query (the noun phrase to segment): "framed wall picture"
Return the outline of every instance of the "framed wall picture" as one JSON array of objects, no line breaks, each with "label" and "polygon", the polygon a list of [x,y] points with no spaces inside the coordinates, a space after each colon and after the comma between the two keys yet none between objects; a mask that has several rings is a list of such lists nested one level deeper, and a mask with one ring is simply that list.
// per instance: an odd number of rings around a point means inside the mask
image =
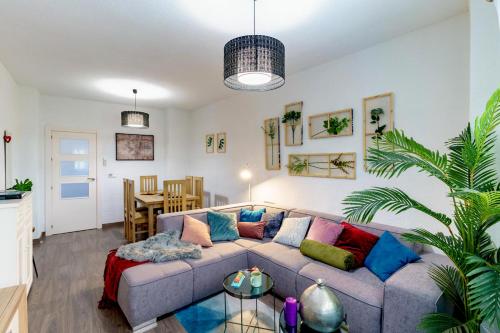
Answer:
[{"label": "framed wall picture", "polygon": [[353,135],[353,109],[344,109],[337,111],[309,116],[308,126],[309,128],[309,138],[312,139],[329,138],[341,136],[348,136]]},{"label": "framed wall picture", "polygon": [[215,149],[215,134],[207,134],[205,140],[206,153],[214,153]]},{"label": "framed wall picture", "polygon": [[364,166],[366,171],[368,167],[366,162],[368,147],[377,147],[379,138],[386,132],[392,130],[394,127],[393,114],[394,96],[392,92],[363,98],[363,112],[364,120],[363,118],[364,130]]},{"label": "framed wall picture", "polygon": [[280,120],[277,116],[276,118],[271,118],[264,120],[264,123],[262,127],[264,133],[265,139],[265,158],[266,170],[280,170],[281,166],[280,143]]},{"label": "framed wall picture", "polygon": [[356,154],[353,152],[343,152],[341,153],[331,153],[309,154],[290,154],[288,158],[288,167],[289,175],[294,176],[316,177],[325,178],[350,179],[356,179]]},{"label": "framed wall picture", "polygon": [[135,160],[148,161],[154,161],[154,135],[129,134],[121,133],[116,133],[116,161],[131,161]]},{"label": "framed wall picture", "polygon": [[224,132],[220,132],[222,133],[217,133],[216,141],[217,149],[217,153],[226,153],[227,141],[226,133]]},{"label": "framed wall picture", "polygon": [[298,146],[303,144],[303,128],[302,115],[303,101],[299,102],[291,103],[286,105],[282,119],[282,123],[284,124],[285,132],[285,146]]}]

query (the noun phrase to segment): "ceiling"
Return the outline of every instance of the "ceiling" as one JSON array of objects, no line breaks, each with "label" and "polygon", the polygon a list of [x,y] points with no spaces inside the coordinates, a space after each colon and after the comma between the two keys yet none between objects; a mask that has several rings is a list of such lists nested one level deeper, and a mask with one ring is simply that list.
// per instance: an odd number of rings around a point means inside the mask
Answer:
[{"label": "ceiling", "polygon": [[[138,105],[192,109],[240,92],[234,92],[224,86],[222,78],[223,47],[228,40],[239,35],[252,33],[252,0],[90,0],[80,1],[58,0],[0,0],[0,60],[20,84],[32,86],[47,94],[130,104],[134,97],[116,96],[103,89],[103,80],[138,80],[156,87],[162,93],[153,97],[138,93]],[[285,44],[287,75],[331,60],[467,11],[467,0],[257,0],[257,33],[270,35],[279,39]],[[111,86],[121,88],[120,84],[112,81]],[[132,90],[125,82],[126,91]]]}]

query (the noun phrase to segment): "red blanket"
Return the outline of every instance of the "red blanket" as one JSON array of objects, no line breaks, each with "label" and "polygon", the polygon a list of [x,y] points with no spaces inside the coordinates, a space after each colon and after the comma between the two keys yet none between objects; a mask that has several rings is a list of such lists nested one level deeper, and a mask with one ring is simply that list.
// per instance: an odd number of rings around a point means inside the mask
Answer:
[{"label": "red blanket", "polygon": [[140,262],[136,262],[128,260],[123,259],[116,256],[117,249],[109,251],[106,262],[104,272],[104,289],[102,297],[98,305],[98,308],[101,309],[109,308],[117,304],[117,298],[119,283],[122,273],[125,269],[146,263],[148,261]]}]

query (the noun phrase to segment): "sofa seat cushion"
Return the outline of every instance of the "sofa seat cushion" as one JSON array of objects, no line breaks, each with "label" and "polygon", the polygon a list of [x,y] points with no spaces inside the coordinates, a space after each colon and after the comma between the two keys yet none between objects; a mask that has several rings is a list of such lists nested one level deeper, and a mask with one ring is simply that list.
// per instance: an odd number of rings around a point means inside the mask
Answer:
[{"label": "sofa seat cushion", "polygon": [[148,263],[136,266],[126,269],[123,273],[123,277],[127,282],[128,285],[132,287],[144,285],[150,283],[186,272],[192,269],[190,265],[180,260],[171,261],[162,263]]},{"label": "sofa seat cushion", "polygon": [[314,281],[320,278],[324,280],[326,285],[335,291],[355,299],[363,303],[379,308],[383,308],[384,288],[384,284],[372,273],[365,267],[359,268],[349,272],[340,270],[325,264],[317,262],[313,262],[306,265],[300,270],[298,274]]},{"label": "sofa seat cushion", "polygon": [[247,250],[243,247],[233,242],[216,242],[213,247],[216,253],[217,253],[223,258],[228,258],[243,254],[246,254]]},{"label": "sofa seat cushion", "polygon": [[255,247],[256,246],[270,242],[271,242],[271,239],[267,238],[261,240],[255,239],[245,238],[241,238],[233,242],[236,244],[237,244],[242,247],[246,248],[246,249]]},{"label": "sofa seat cushion", "polygon": [[185,259],[183,260],[193,268],[197,268],[212,264],[217,262],[221,260],[223,258],[215,248],[215,245],[214,247],[208,248],[202,248],[202,258],[198,259]]},{"label": "sofa seat cushion", "polygon": [[263,244],[249,249],[249,251],[269,260],[278,265],[286,268],[296,273],[307,264],[312,262],[313,260],[301,254],[299,249],[277,243],[271,242],[269,243]]}]

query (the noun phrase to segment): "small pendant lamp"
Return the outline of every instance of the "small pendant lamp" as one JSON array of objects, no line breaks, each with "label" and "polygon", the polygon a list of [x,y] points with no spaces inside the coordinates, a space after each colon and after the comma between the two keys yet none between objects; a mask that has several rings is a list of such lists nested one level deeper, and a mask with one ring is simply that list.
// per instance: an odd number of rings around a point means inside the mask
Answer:
[{"label": "small pendant lamp", "polygon": [[135,99],[134,104],[134,111],[121,111],[121,124],[123,127],[138,128],[149,128],[149,114],[144,112],[136,111],[137,105],[137,89],[133,89],[134,99]]}]

